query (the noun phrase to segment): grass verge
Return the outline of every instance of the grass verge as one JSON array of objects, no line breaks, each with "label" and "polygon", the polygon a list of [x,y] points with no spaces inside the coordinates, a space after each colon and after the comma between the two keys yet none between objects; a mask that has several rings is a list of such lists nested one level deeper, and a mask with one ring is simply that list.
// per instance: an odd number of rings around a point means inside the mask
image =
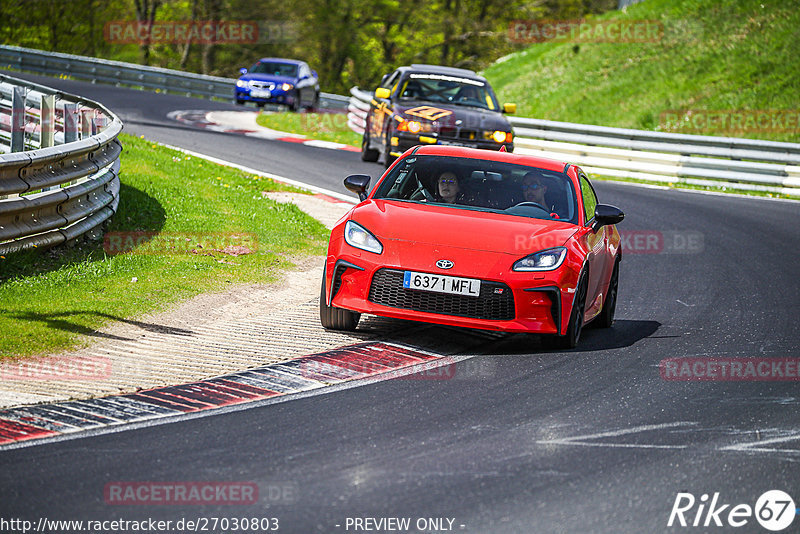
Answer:
[{"label": "grass verge", "polygon": [[[282,270],[291,266],[291,257],[324,253],[328,234],[324,226],[290,204],[281,204],[263,197],[262,191],[295,190],[289,186],[185,155],[133,136],[121,135],[123,145],[120,204],[104,242],[85,242],[44,251],[29,251],[0,259],[0,359],[50,353],[85,343],[86,337],[105,324],[164,309],[170,304],[203,292],[222,290],[236,283],[263,283],[276,280]],[[132,253],[112,254],[130,244],[137,244]]]},{"label": "grass verge", "polygon": [[293,113],[289,112],[269,113],[261,112],[257,118],[257,123],[262,126],[284,132],[305,135],[313,139],[340,143],[357,147],[361,147],[361,135],[354,132],[347,126],[347,115],[338,113]]}]

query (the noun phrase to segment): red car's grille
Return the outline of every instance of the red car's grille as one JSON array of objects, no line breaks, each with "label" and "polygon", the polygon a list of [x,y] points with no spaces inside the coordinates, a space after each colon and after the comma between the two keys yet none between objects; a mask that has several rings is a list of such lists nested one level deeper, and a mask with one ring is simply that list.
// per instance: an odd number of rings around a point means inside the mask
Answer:
[{"label": "red car's grille", "polygon": [[500,282],[482,281],[480,295],[476,297],[414,290],[403,288],[404,271],[387,268],[377,270],[373,278],[369,294],[369,302],[391,307],[433,313],[489,320],[512,320],[515,316],[513,293],[507,285]]}]

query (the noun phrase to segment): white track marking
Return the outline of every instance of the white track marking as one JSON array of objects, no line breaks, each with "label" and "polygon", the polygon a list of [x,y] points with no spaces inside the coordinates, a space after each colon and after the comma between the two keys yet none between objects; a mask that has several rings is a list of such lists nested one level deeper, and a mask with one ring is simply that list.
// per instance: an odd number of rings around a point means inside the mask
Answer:
[{"label": "white track marking", "polygon": [[596,442],[587,441],[610,437],[615,437],[643,432],[673,428],[693,426],[698,424],[695,422],[676,422],[660,424],[645,425],[624,429],[549,440],[538,440],[536,444],[574,445],[596,447],[625,448],[662,449],[685,449],[689,445],[663,445]]},{"label": "white track marking", "polygon": [[769,439],[754,442],[750,443],[738,444],[723,447],[719,450],[726,451],[753,452],[784,453],[800,453],[800,449],[784,449],[765,447],[764,446],[778,443],[782,443],[790,441],[800,441],[800,432],[797,432],[792,435]]}]

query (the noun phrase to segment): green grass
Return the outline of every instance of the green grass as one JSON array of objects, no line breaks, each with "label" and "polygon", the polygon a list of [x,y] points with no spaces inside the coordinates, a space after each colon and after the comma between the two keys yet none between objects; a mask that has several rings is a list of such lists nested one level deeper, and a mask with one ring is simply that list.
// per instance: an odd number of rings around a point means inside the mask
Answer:
[{"label": "green grass", "polygon": [[284,132],[305,135],[312,139],[341,143],[357,147],[361,147],[361,135],[354,132],[347,126],[347,114],[313,113],[292,113],[288,112],[276,113],[269,113],[261,112],[257,118],[257,123],[262,126]]},{"label": "green grass", "polygon": [[[550,42],[535,44],[492,65],[484,72],[502,100],[517,103],[520,116],[581,123],[651,130],[683,131],[665,124],[663,113],[673,110],[725,111],[762,110],[800,110],[800,10],[793,0],[647,0],[628,8],[627,12],[611,12],[597,19],[657,20],[663,24],[663,38],[649,43],[602,43]],[[800,129],[796,120],[783,131],[744,131],[722,127],[682,130],[686,133],[757,138],[795,142],[800,141]]]},{"label": "green grass", "polygon": [[[276,280],[282,270],[292,266],[292,259],[303,255],[324,253],[328,232],[322,225],[290,204],[279,204],[262,196],[262,191],[293,190],[285,185],[182,154],[135,137],[123,135],[120,205],[106,235],[109,240],[121,232],[146,232],[154,234],[131,253],[109,255],[101,242],[89,242],[43,251],[29,251],[0,258],[0,359],[49,353],[85,343],[96,329],[112,321],[118,321],[165,309],[168,305],[206,291],[223,290],[237,283],[263,283]],[[253,253],[235,256],[221,252],[226,245],[245,244]]]}]

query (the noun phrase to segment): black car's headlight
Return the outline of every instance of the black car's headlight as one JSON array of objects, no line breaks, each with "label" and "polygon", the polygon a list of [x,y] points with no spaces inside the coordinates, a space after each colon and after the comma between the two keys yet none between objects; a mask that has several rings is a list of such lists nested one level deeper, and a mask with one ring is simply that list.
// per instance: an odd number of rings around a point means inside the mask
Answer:
[{"label": "black car's headlight", "polygon": [[396,126],[397,131],[402,131],[412,133],[412,134],[429,133],[434,131],[434,128],[432,124],[428,122],[424,122],[413,120],[404,120]]},{"label": "black car's headlight", "polygon": [[513,271],[548,271],[556,269],[561,266],[566,256],[567,250],[565,247],[557,247],[549,249],[543,250],[527,256],[515,262],[512,268]]},{"label": "black car's headlight", "polygon": [[359,224],[349,219],[345,226],[344,235],[346,243],[353,247],[377,254],[382,254],[383,247],[379,240],[371,233]]},{"label": "black car's headlight", "polygon": [[497,130],[494,131],[488,130],[483,132],[485,139],[494,141],[497,143],[509,143],[513,141],[513,136],[512,132],[509,132]]}]

